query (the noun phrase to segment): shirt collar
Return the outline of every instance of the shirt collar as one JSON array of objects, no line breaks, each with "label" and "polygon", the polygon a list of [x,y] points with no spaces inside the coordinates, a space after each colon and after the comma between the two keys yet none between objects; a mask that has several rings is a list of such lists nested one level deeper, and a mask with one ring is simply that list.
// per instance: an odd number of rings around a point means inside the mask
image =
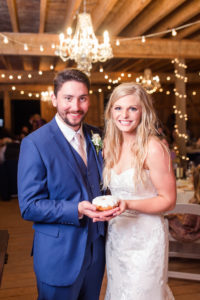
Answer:
[{"label": "shirt collar", "polygon": [[65,137],[68,141],[69,142],[71,142],[73,139],[76,133],[80,133],[80,134],[84,139],[83,129],[81,124],[81,126],[78,131],[76,131],[69,127],[61,118],[58,114],[58,112],[55,116],[55,120],[56,120],[58,126]]}]

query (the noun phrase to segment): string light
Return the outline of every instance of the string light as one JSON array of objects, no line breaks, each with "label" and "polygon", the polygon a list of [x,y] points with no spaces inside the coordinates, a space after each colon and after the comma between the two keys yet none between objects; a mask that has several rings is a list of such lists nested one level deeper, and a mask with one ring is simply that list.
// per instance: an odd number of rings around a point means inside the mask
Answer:
[{"label": "string light", "polygon": [[26,51],[30,50],[29,49],[27,44],[24,44],[24,50]]},{"label": "string light", "polygon": [[8,44],[8,38],[5,36],[3,40],[4,43],[7,44]]},{"label": "string light", "polygon": [[119,40],[116,40],[116,46],[119,46],[120,44]]},{"label": "string light", "polygon": [[173,28],[171,34],[172,32],[172,36],[176,36],[177,35],[177,31],[174,29]]}]

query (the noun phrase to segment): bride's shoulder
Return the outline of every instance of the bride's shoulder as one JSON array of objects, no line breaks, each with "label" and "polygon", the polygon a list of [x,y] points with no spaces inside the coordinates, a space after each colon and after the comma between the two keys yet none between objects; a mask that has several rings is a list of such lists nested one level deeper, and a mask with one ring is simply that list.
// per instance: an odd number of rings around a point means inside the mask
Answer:
[{"label": "bride's shoulder", "polygon": [[148,154],[157,156],[158,155],[165,153],[169,153],[169,150],[167,146],[163,143],[162,142],[158,137],[154,136],[153,136],[149,138],[148,145]]}]

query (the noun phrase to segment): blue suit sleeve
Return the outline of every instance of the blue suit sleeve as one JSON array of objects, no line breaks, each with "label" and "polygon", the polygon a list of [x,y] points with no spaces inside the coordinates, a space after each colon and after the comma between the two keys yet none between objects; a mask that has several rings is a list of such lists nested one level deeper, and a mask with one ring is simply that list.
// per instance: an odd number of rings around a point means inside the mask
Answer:
[{"label": "blue suit sleeve", "polygon": [[18,192],[19,204],[22,216],[25,220],[29,220],[35,222],[47,223],[68,224],[72,225],[81,226],[78,217],[78,204],[80,200],[81,195],[81,191],[74,193],[73,198],[68,200],[66,191],[66,198],[60,199],[50,199],[49,194],[47,183],[47,169],[38,149],[34,142],[30,139],[24,138],[21,145],[20,152],[18,167]]}]

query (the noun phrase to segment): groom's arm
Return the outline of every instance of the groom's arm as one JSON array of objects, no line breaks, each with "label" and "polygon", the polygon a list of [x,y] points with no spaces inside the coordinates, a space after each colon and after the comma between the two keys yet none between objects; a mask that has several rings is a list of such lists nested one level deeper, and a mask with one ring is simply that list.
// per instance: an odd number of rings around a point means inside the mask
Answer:
[{"label": "groom's arm", "polygon": [[18,192],[19,204],[21,212],[23,218],[35,222],[49,223],[72,224],[80,227],[78,212],[78,205],[81,199],[81,191],[76,191],[73,196],[73,199],[69,199],[66,192],[66,197],[62,199],[50,199],[49,194],[47,182],[47,172],[52,170],[47,170],[37,147],[33,141],[28,138],[24,138],[22,141],[20,152],[18,167]]}]

